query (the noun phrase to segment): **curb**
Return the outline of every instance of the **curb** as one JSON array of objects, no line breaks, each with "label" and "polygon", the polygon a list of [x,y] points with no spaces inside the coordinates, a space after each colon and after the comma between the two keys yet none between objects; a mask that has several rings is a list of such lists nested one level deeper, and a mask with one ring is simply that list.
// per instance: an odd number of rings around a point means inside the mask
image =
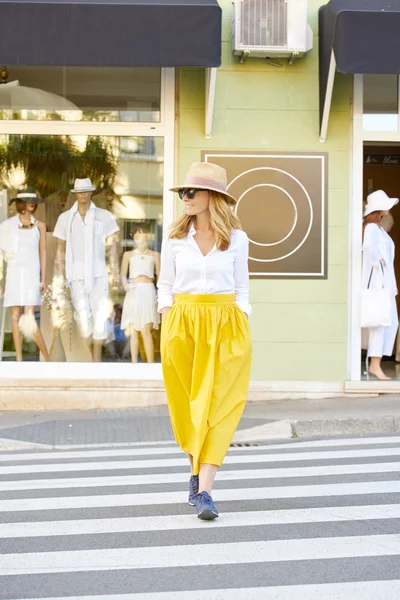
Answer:
[{"label": "curb", "polygon": [[393,434],[400,433],[400,418],[391,416],[384,417],[362,418],[338,418],[318,420],[302,420],[292,421],[292,425],[293,437],[301,438],[302,437],[329,436],[352,435],[358,435],[360,436],[374,434]]},{"label": "curb", "polygon": [[[315,420],[311,419],[299,420],[278,420],[261,425],[237,431],[232,441],[232,445],[243,445],[273,441],[283,441],[292,439],[311,438],[362,436],[385,435],[393,435],[400,434],[400,417],[385,416],[383,417],[361,418],[335,418]],[[119,447],[163,445],[167,447],[174,444],[174,440],[158,441],[124,442],[102,442],[97,439],[96,443],[50,445],[13,439],[0,438],[0,451],[58,450],[75,449],[85,449]]]},{"label": "curb", "polygon": [[49,446],[41,443],[29,442],[21,440],[17,440],[4,438],[0,438],[0,451],[19,450],[36,450],[49,449]]},{"label": "curb", "polygon": [[259,442],[279,439],[346,436],[352,435],[357,436],[396,434],[400,434],[400,417],[385,416],[383,417],[361,418],[336,418],[316,420],[315,419],[303,420],[283,420],[239,431],[236,432],[232,443]]}]

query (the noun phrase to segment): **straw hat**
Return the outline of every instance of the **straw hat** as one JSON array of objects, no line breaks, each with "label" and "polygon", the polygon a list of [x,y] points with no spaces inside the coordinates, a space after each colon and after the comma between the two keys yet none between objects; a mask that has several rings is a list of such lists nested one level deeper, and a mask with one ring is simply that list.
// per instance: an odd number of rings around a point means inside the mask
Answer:
[{"label": "straw hat", "polygon": [[367,199],[367,203],[365,207],[364,216],[365,217],[373,212],[378,211],[385,211],[389,210],[399,203],[399,198],[391,198],[382,190],[378,190],[368,195]]},{"label": "straw hat", "polygon": [[227,179],[226,170],[221,166],[211,163],[199,162],[201,163],[193,163],[185,179],[184,184],[171,188],[171,191],[177,192],[183,188],[190,188],[201,189],[218,192],[224,195],[228,203],[232,205],[236,204],[237,200],[227,192]]},{"label": "straw hat", "polygon": [[27,188],[25,189],[20,191],[15,198],[10,201],[10,205],[18,200],[21,200],[27,202],[25,203],[30,203],[38,205],[43,203],[44,201],[38,197],[36,193],[33,188]]},{"label": "straw hat", "polygon": [[93,185],[90,179],[91,178],[86,178],[82,179],[75,179],[74,186],[74,188],[70,191],[73,193],[78,193],[94,191],[96,189]]}]

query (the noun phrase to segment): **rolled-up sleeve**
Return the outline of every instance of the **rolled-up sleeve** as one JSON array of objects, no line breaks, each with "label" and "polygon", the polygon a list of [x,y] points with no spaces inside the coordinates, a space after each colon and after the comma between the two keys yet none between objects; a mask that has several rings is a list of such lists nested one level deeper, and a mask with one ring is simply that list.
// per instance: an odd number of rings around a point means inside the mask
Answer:
[{"label": "rolled-up sleeve", "polygon": [[54,237],[63,241],[66,241],[67,237],[67,231],[65,215],[67,213],[62,213],[58,218],[56,225],[54,229],[53,234]]},{"label": "rolled-up sleeve", "polygon": [[161,259],[160,274],[157,285],[158,289],[158,309],[159,313],[164,307],[172,307],[174,300],[173,287],[175,280],[175,258],[172,249],[172,244],[167,233],[163,238],[161,253]]},{"label": "rolled-up sleeve", "polygon": [[236,303],[249,317],[252,312],[251,306],[249,303],[249,271],[248,267],[249,241],[247,235],[244,235],[241,241],[235,261],[234,267],[235,297]]}]

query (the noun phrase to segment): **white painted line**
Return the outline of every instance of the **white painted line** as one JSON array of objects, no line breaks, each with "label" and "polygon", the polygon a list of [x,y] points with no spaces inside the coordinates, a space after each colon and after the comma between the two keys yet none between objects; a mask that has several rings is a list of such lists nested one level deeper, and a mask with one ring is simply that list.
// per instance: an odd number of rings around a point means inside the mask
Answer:
[{"label": "white painted line", "polygon": [[[259,440],[262,445],[267,449],[294,448],[300,447],[327,446],[358,445],[371,444],[376,445],[388,443],[400,443],[400,435],[393,435],[385,438],[376,437],[337,438],[329,440],[312,440],[301,442],[294,441],[271,445],[266,441]],[[110,448],[143,447],[146,445],[150,447],[162,445],[169,446],[173,446],[173,441],[164,441],[160,442],[119,442],[107,443],[85,444],[76,444],[48,446],[49,450],[81,450],[95,448],[105,449]],[[250,452],[255,447],[246,447],[244,446],[240,449],[248,449]]]},{"label": "white painted line", "polygon": [[394,556],[400,554],[400,535],[373,535],[336,538],[295,539],[259,542],[246,542],[158,547],[125,548],[73,551],[26,553],[2,555],[0,575],[5,576],[10,575],[72,572],[135,569],[170,568],[192,566],[267,563],[282,561],[311,560],[380,556]]},{"label": "white painted line", "polygon": [[[0,475],[13,474],[54,472],[110,470],[125,469],[160,468],[180,466],[188,466],[187,457],[178,458],[138,460],[123,461],[67,463],[33,464],[0,467]],[[400,448],[379,448],[370,450],[331,451],[310,453],[305,451],[294,454],[259,454],[229,455],[224,459],[224,464],[236,464],[280,462],[293,462],[350,458],[373,458],[393,456],[400,456]]]},{"label": "white painted line", "polygon": [[[169,447],[141,448],[113,449],[108,449],[89,451],[57,451],[21,453],[13,453],[8,456],[0,455],[0,462],[32,461],[38,463],[43,460],[51,460],[100,458],[125,457],[133,457],[138,456],[143,457],[155,456],[169,454],[183,455],[182,451],[177,445]],[[241,447],[231,447],[228,452],[234,454],[243,451],[247,453],[253,452],[258,448],[262,451],[268,451],[270,447],[260,446],[254,447],[246,446]]]},{"label": "white painted line", "polygon": [[[138,443],[108,444],[106,449],[105,444],[99,445],[98,444],[81,446],[57,446],[58,450],[65,447],[66,451],[56,451],[20,453],[13,452],[8,455],[0,455],[0,462],[21,461],[36,461],[53,459],[76,458],[131,456],[147,456],[169,454],[181,454],[182,450],[169,442],[151,442],[155,447],[150,446],[148,441]],[[239,446],[231,447],[228,454],[242,451],[250,453],[258,449],[263,451],[286,449],[309,449],[321,447],[335,447],[365,445],[377,446],[390,443],[400,445],[400,436],[394,436],[383,438],[365,438],[345,439],[323,440],[269,445],[251,446]],[[104,449],[91,451],[84,450],[100,446]],[[143,447],[146,443],[149,447]]]},{"label": "white painted line", "polygon": [[[197,530],[205,527],[203,523],[192,515],[166,515],[164,516],[124,518],[111,518],[78,520],[4,523],[0,524],[0,538],[52,537],[74,535],[105,534],[184,530]],[[308,509],[297,509],[277,511],[254,511],[230,513],[223,513],[215,524],[219,529],[234,527],[249,527],[253,526],[335,522],[346,521],[362,521],[400,518],[400,505],[369,505],[352,507],[328,507]]]},{"label": "white painted line", "polygon": [[169,448],[161,447],[154,448],[114,449],[109,449],[89,451],[71,451],[55,452],[51,451],[47,452],[21,453],[20,454],[14,453],[9,456],[0,455],[0,462],[28,461],[39,462],[42,460],[58,460],[82,458],[82,459],[95,458],[109,458],[123,456],[129,457],[132,456],[153,456],[169,454],[182,454],[182,450],[177,445]]},{"label": "white painted line", "polygon": [[[388,581],[374,581],[307,585],[245,588],[214,589],[149,593],[140,593],[93,596],[74,596],[72,600],[172,600],[222,600],[294,600],[342,600],[393,600],[400,597],[400,580],[390,580]],[[71,596],[46,598],[45,600],[71,600]],[[32,598],[27,600],[38,600]]]},{"label": "white painted line", "polygon": [[[10,500],[0,500],[0,512],[36,511],[128,506],[134,506],[187,503],[187,491],[181,492],[145,493],[110,495],[18,499]],[[271,487],[267,488],[253,488],[213,490],[213,498],[217,501],[231,501],[262,500],[284,498],[299,498],[322,497],[351,495],[380,494],[400,493],[400,481],[387,481],[383,482],[372,482],[337,484]]]},{"label": "white painted line", "polygon": [[[18,491],[73,488],[86,488],[143,485],[163,485],[167,483],[189,483],[189,473],[165,473],[137,475],[110,476],[85,478],[74,477],[59,479],[45,479],[8,481],[0,482],[0,491]],[[222,469],[218,472],[217,481],[288,478],[317,477],[337,475],[341,476],[351,474],[364,474],[400,472],[400,462],[391,462],[387,463],[377,463],[353,465],[330,465],[315,467],[300,467],[272,469],[238,470],[226,470]]]}]

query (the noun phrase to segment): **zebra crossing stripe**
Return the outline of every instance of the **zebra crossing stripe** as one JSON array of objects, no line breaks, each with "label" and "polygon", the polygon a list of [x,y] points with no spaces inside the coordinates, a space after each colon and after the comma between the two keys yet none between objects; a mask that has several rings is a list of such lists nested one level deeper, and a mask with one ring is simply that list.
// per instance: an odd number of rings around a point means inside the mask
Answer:
[{"label": "zebra crossing stripe", "polygon": [[[35,461],[46,459],[69,459],[90,457],[92,458],[128,456],[147,456],[171,454],[181,454],[182,451],[176,446],[165,447],[165,444],[171,444],[171,442],[167,442],[163,445],[158,445],[154,447],[144,447],[106,448],[95,450],[77,450],[34,452],[26,452],[20,453],[16,452],[0,453],[0,462]],[[321,447],[326,447],[361,446],[378,446],[386,444],[399,444],[398,440],[394,437],[374,438],[363,438],[347,439],[343,438],[331,440],[325,440],[265,445],[261,446],[234,446],[229,449],[229,453],[241,452],[250,453],[262,448],[266,452],[271,451],[289,449],[293,450],[302,449],[311,449]]]},{"label": "zebra crossing stripe", "polygon": [[[342,600],[394,600],[400,596],[400,581],[396,580],[374,581],[342,583],[289,586],[263,587],[224,589],[215,590],[211,589],[153,593],[112,594],[91,596],[74,596],[72,600],[172,600],[225,600],[294,600]],[[65,597],[47,597],[42,600],[71,600],[71,596]],[[38,600],[33,598],[18,599],[19,600]]]},{"label": "zebra crossing stripe", "polygon": [[[145,493],[93,496],[60,497],[19,499],[13,500],[0,500],[0,512],[33,511],[127,506],[162,505],[186,502],[187,492],[181,492]],[[213,498],[217,501],[229,501],[262,500],[284,498],[297,498],[375,494],[389,494],[400,493],[400,481],[386,481],[384,482],[372,482],[337,484],[273,487],[261,488],[217,489],[213,492]]]},{"label": "zebra crossing stripe", "polygon": [[[0,475],[14,474],[56,472],[87,471],[126,469],[158,468],[188,466],[187,457],[177,458],[138,460],[99,462],[94,462],[38,464],[31,464],[0,467]],[[345,458],[362,458],[400,456],[400,447],[398,448],[381,448],[362,450],[312,452],[300,452],[296,454],[285,453],[281,454],[265,454],[229,455],[224,459],[224,464],[248,464],[276,462],[292,462],[340,459]]]},{"label": "zebra crossing stripe", "polygon": [[[43,489],[59,489],[75,487],[84,488],[147,485],[174,483],[187,483],[189,474],[182,472],[176,473],[159,473],[140,475],[131,475],[79,478],[23,480],[0,482],[0,491],[15,491]],[[386,473],[400,472],[400,462],[389,462],[387,463],[374,463],[354,465],[332,465],[309,467],[298,467],[292,468],[288,467],[277,469],[233,470],[223,470],[218,473],[218,481],[262,479],[267,480],[272,479],[331,476],[336,475]]]},{"label": "zebra crossing stripe", "polygon": [[[50,537],[71,535],[112,534],[128,532],[143,532],[172,531],[194,529],[200,529],[205,525],[191,515],[163,515],[165,516],[122,518],[113,518],[59,521],[48,521],[13,523],[0,523],[0,538]],[[250,511],[231,513],[223,513],[217,527],[221,528],[292,524],[379,520],[400,518],[400,505],[382,505],[366,506],[332,507],[304,509],[258,511]]]},{"label": "zebra crossing stripe", "polygon": [[363,557],[394,556],[400,554],[400,535],[372,535],[335,538],[321,538],[229,543],[203,544],[199,546],[193,545],[185,545],[162,547],[125,548],[76,551],[69,551],[26,553],[2,555],[0,567],[0,575],[10,575],[54,573],[91,571],[168,568],[213,565],[223,565],[271,562]]}]

